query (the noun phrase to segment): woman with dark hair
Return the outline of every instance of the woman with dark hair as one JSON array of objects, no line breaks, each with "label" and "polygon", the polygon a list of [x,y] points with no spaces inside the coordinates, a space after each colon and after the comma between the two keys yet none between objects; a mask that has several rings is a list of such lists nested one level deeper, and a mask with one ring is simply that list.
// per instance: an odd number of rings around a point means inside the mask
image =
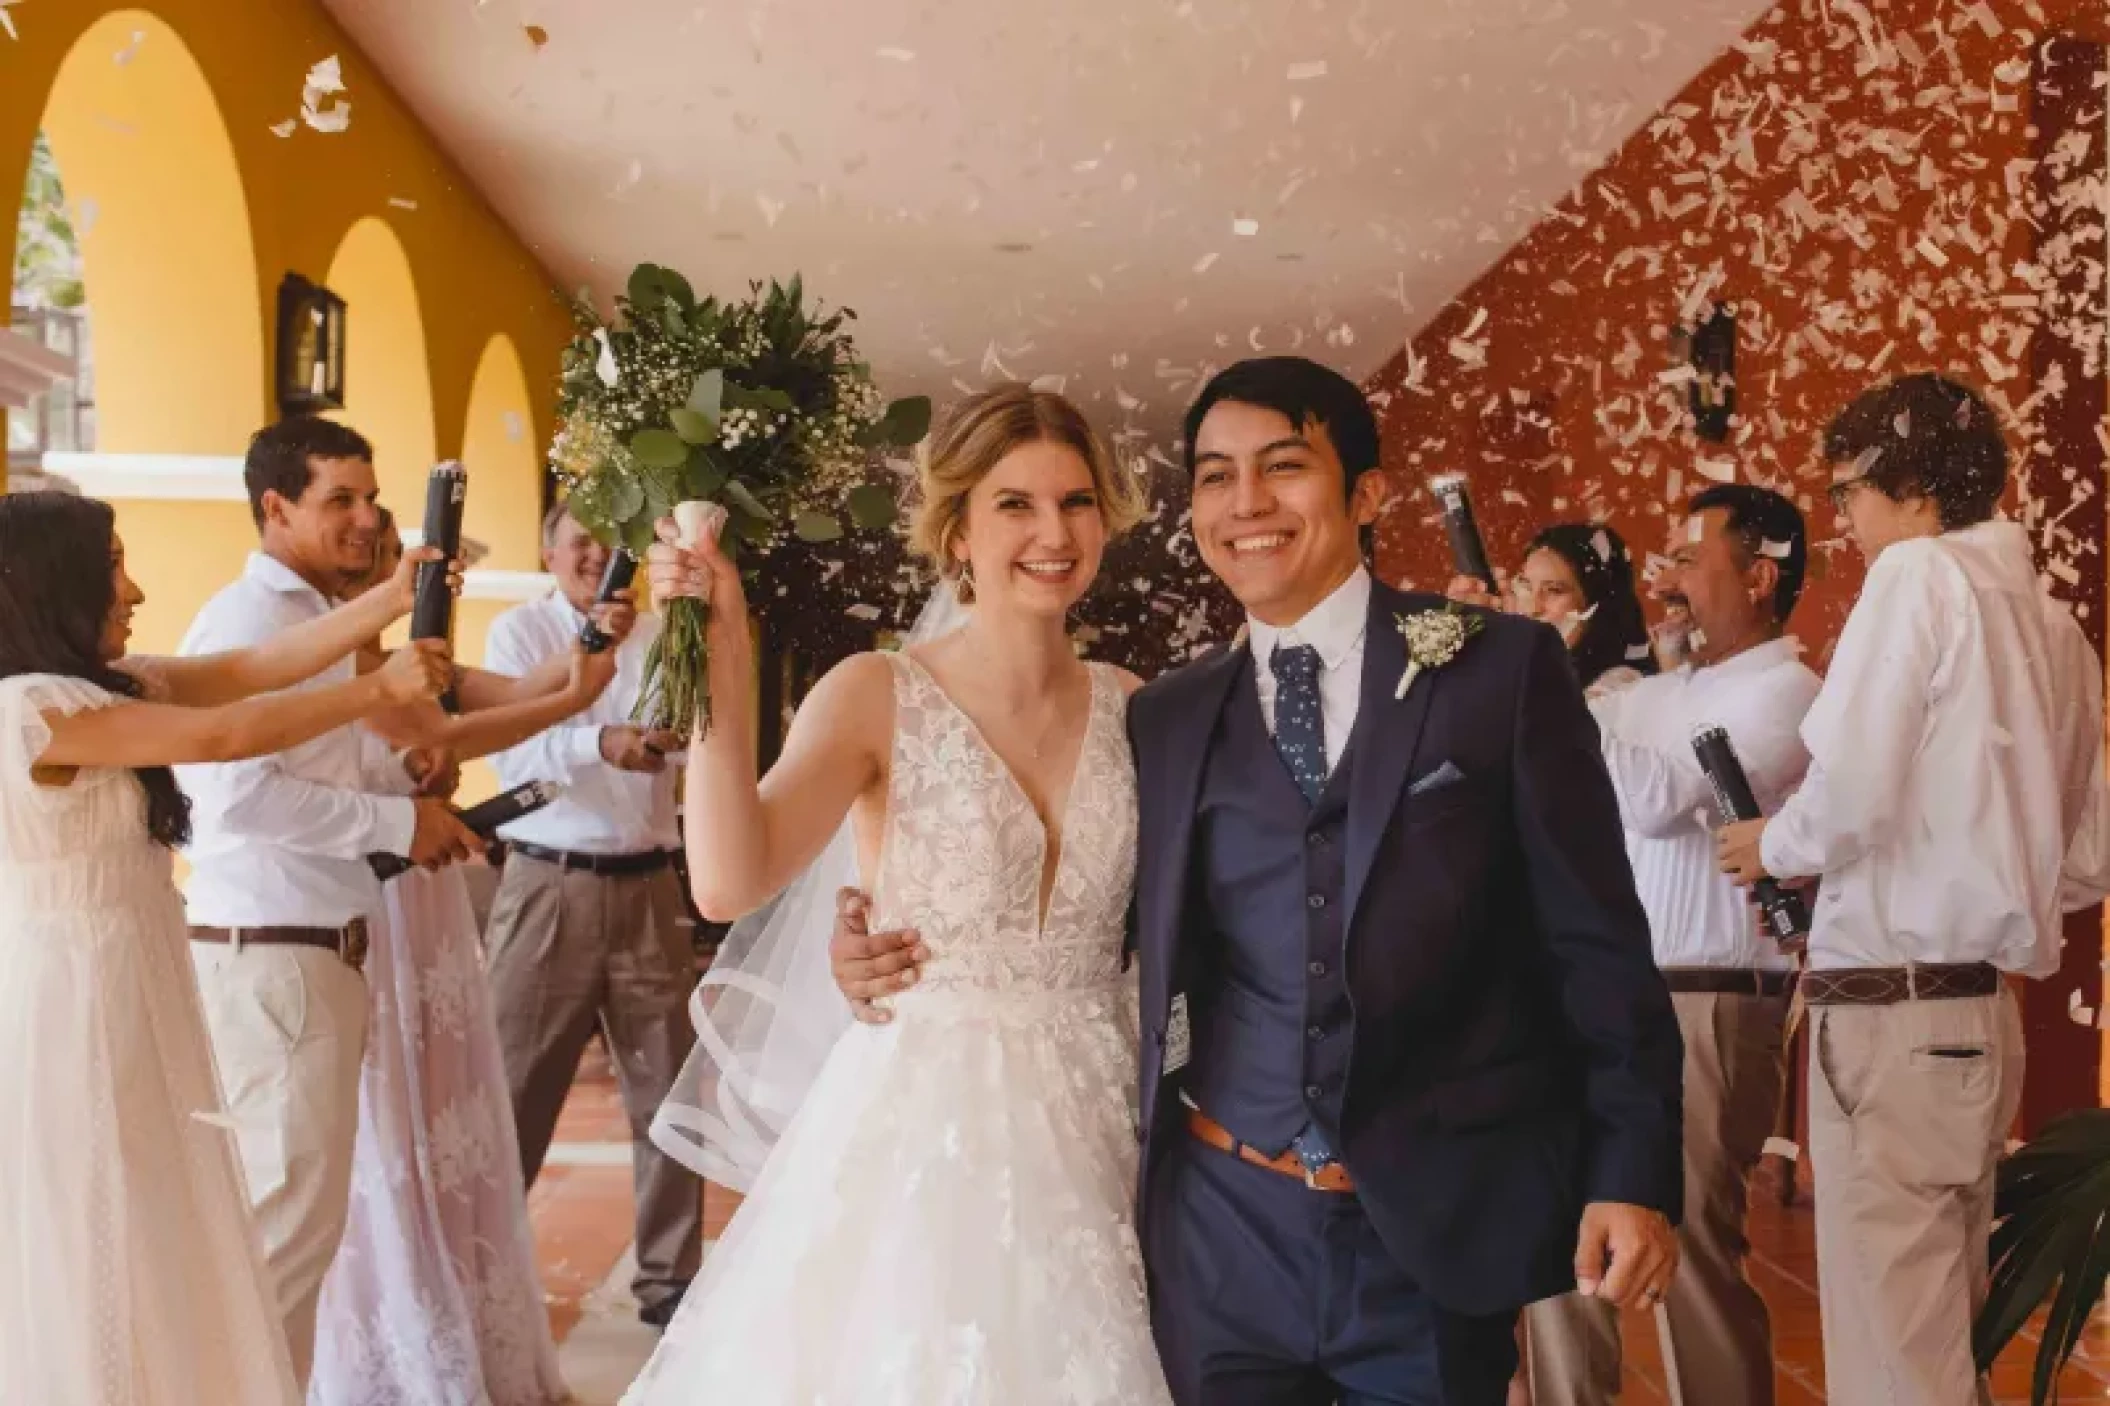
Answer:
[{"label": "woman with dark hair", "polygon": [[0,496],[0,1068],[0,1355],[10,1400],[156,1405],[198,1402],[282,1406],[299,1400],[280,1320],[263,1272],[203,1023],[170,852],[188,837],[188,807],[169,766],[282,751],[379,709],[436,696],[452,672],[440,643],[406,649],[383,671],[338,685],[266,697],[325,669],[411,608],[413,561],[382,592],[253,650],[181,660],[126,660],[131,613],[145,598],[126,573],[112,509],[98,501],[50,492]]},{"label": "woman with dark hair", "polygon": [[1446,592],[1454,599],[1525,615],[1551,625],[1561,633],[1586,694],[1594,699],[1658,671],[1627,548],[1617,532],[1605,525],[1585,522],[1556,524],[1542,529],[1527,545],[1522,567],[1510,582],[1507,600],[1496,599],[1477,579],[1456,577]]}]

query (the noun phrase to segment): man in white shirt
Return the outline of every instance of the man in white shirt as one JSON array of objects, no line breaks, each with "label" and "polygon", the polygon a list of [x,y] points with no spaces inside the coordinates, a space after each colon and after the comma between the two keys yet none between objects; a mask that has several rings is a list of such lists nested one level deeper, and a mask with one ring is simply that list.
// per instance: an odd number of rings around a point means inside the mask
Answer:
[{"label": "man in white shirt", "polygon": [[[664,1328],[701,1261],[701,1195],[696,1180],[649,1142],[648,1128],[694,1042],[686,1004],[696,974],[674,855],[679,845],[673,773],[665,757],[682,739],[630,724],[659,621],[644,615],[618,650],[616,680],[585,713],[493,758],[505,786],[546,779],[564,788],[558,802],[500,832],[509,847],[487,934],[488,961],[526,1182],[534,1184],[581,1056],[596,1027],[602,1031],[613,1060],[633,1134],[637,1262],[633,1286],[644,1322]],[[520,675],[571,649],[592,605],[610,554],[559,504],[543,523],[543,556],[559,591],[498,616],[488,634],[487,663],[495,671]]]},{"label": "man in white shirt", "polygon": [[[1695,730],[1725,728],[1763,809],[1772,810],[1800,783],[1809,759],[1797,731],[1821,684],[1784,630],[1802,587],[1808,547],[1801,513],[1781,494],[1736,483],[1709,488],[1693,500],[1651,585],[1675,628],[1690,630],[1690,661],[1593,702],[1604,754],[1619,800],[1627,850],[1683,1036],[1685,1215],[1679,1228],[1681,1268],[1664,1299],[1670,1365],[1685,1401],[1718,1406],[1773,1406],[1771,1333],[1766,1306],[1745,1273],[1747,1191],[1778,1108],[1792,959],[1756,928],[1745,897],[1716,867],[1712,791],[1690,743]],[[1617,1313],[1604,1301],[1571,1294],[1536,1304],[1526,1313],[1534,1406],[1610,1406],[1619,1393],[1622,1355]]]},{"label": "man in white shirt", "polygon": [[1722,867],[1738,879],[1822,877],[1803,987],[1810,1009],[1809,1103],[1827,1384],[1834,1400],[1936,1406],[1991,1400],[1972,1360],[1972,1323],[1985,1294],[1995,1165],[2020,1104],[2024,1051],[2019,1013],[2002,973],[2041,977],[2058,970],[2062,903],[2100,895],[2101,718],[2066,706],[2101,667],[2041,591],[2024,529],[1995,515],[2008,475],[2007,451],[1990,408],[1965,386],[1928,374],[1908,376],[1858,399],[1827,430],[1833,502],[1870,566],[1803,734],[1812,759],[1805,783],[1770,820],[1727,827],[1719,837]]},{"label": "man in white shirt", "polygon": [[[415,779],[372,733],[349,725],[281,754],[245,762],[178,767],[194,813],[186,898],[194,962],[218,1068],[297,1370],[304,1381],[312,1360],[317,1300],[347,1217],[368,995],[361,973],[368,923],[382,896],[366,856],[384,852],[435,865],[463,857],[482,844],[439,799],[413,798]],[[239,578],[202,607],[179,651],[199,656],[256,645],[295,624],[326,614],[347,582],[371,570],[379,521],[371,449],[355,431],[320,419],[297,419],[269,427],[253,438],[244,476],[262,547]],[[298,687],[317,688],[340,683],[356,665],[349,658]]]}]

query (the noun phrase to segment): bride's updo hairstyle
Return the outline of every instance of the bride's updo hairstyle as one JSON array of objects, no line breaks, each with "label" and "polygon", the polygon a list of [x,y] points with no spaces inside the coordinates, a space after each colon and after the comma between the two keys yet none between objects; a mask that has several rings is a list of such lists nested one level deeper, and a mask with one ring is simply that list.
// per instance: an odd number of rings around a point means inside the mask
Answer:
[{"label": "bride's updo hairstyle", "polygon": [[911,524],[909,546],[946,580],[953,582],[963,604],[973,602],[973,586],[952,549],[965,527],[969,494],[1007,455],[1024,446],[1043,442],[1071,448],[1086,463],[1109,538],[1133,527],[1143,514],[1143,496],[1132,476],[1118,466],[1108,446],[1075,405],[1061,395],[1014,382],[997,385],[957,402],[944,413],[924,446],[919,465],[921,500]]}]

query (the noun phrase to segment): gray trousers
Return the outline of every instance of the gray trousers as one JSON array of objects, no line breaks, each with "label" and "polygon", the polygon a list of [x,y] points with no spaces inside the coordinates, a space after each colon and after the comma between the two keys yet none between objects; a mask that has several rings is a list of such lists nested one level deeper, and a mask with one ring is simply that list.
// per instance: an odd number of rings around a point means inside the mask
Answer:
[{"label": "gray trousers", "polygon": [[613,1058],[632,1138],[638,1271],[632,1287],[642,1305],[652,1306],[687,1287],[701,1261],[702,1182],[650,1143],[647,1129],[691,1049],[695,1035],[685,1006],[695,978],[676,873],[671,865],[636,876],[599,876],[515,854],[506,862],[493,904],[487,936],[487,961],[526,1182],[534,1185],[584,1050],[596,1027],[602,1031]]}]

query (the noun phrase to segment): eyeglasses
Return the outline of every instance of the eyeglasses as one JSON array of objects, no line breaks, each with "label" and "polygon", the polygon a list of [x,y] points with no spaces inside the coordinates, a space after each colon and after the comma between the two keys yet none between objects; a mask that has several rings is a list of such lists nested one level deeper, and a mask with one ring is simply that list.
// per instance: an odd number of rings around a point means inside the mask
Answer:
[{"label": "eyeglasses", "polygon": [[1827,487],[1827,495],[1834,511],[1841,514],[1846,512],[1848,503],[1860,487],[1867,483],[1867,475],[1863,474],[1835,481]]}]

